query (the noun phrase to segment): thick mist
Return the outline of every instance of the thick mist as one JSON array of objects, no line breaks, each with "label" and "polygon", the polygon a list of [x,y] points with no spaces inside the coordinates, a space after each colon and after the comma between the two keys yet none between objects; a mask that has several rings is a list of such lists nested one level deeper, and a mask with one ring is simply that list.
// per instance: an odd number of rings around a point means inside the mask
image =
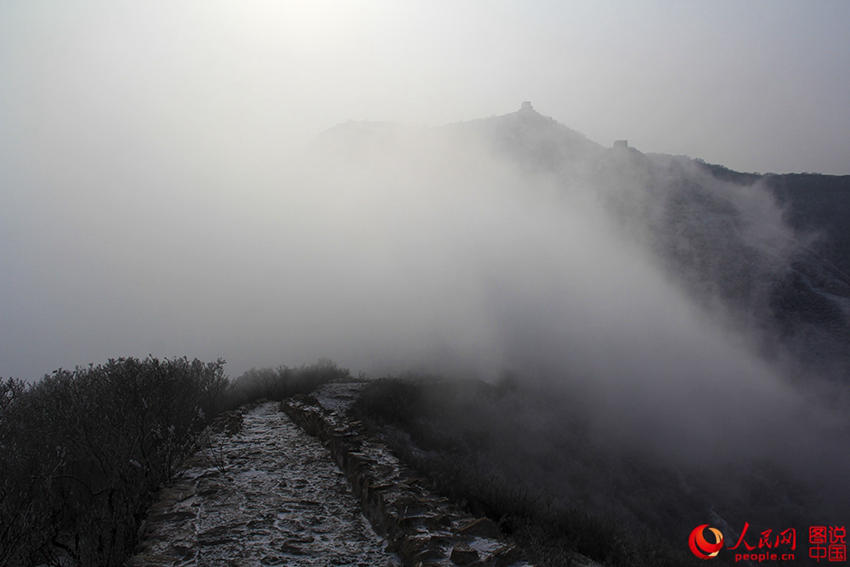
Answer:
[{"label": "thick mist", "polygon": [[[592,422],[613,439],[688,460],[732,459],[791,451],[800,459],[833,458],[830,439],[842,423],[794,391],[782,360],[764,358],[755,327],[742,310],[722,300],[713,285],[694,285],[693,275],[671,272],[667,248],[657,245],[660,215],[675,205],[675,192],[658,176],[698,180],[736,217],[735,242],[748,250],[746,266],[764,280],[786,271],[797,241],[769,194],[757,186],[736,188],[681,164],[651,175],[631,162],[631,150],[605,150],[590,144],[582,160],[555,170],[513,158],[503,144],[492,144],[496,131],[460,127],[425,129],[353,122],[333,129],[303,150],[226,166],[218,177],[189,169],[151,171],[134,180],[119,163],[74,172],[78,191],[51,191],[3,213],[7,267],[2,286],[7,308],[0,342],[6,375],[71,366],[123,355],[183,355],[226,359],[232,376],[255,366],[304,363],[323,356],[372,375],[413,370],[493,380],[508,374],[567,393],[584,407]],[[758,290],[750,290],[747,302],[758,304]],[[600,159],[614,159],[600,172]]]}]

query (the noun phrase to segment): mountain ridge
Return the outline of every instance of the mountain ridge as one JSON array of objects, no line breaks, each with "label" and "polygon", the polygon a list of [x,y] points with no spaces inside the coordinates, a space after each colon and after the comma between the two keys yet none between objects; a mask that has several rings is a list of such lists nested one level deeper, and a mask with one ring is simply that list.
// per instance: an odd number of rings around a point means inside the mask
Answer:
[{"label": "mountain ridge", "polygon": [[[527,132],[532,128],[543,128],[562,134],[574,143],[585,144],[588,149],[596,150],[599,154],[620,151],[616,144],[618,140],[607,146],[596,141],[550,116],[545,115],[536,110],[528,100],[519,109],[512,112],[460,121],[434,126],[420,126],[385,120],[348,120],[334,125],[320,132],[317,137],[321,140],[339,136],[347,137],[352,143],[365,141],[360,136],[384,135],[393,132],[424,132],[462,130],[471,130],[494,135],[500,129],[506,129],[516,133]],[[637,153],[653,161],[674,161],[684,160],[692,162],[709,171],[718,179],[740,183],[750,183],[765,178],[793,178],[797,176],[819,176],[850,181],[850,174],[832,174],[817,172],[789,172],[785,173],[767,172],[739,171],[720,164],[684,154],[674,154],[659,152],[645,152],[627,143],[625,149],[631,153]]]},{"label": "mountain ridge", "polygon": [[[369,154],[369,167],[381,167],[408,146],[418,155],[426,155],[446,141],[453,150],[479,146],[499,162],[512,163],[523,173],[546,178],[566,193],[586,185],[614,217],[616,225],[632,238],[642,239],[663,262],[670,276],[708,306],[712,297],[720,297],[742,321],[754,329],[800,361],[800,372],[815,372],[843,380],[850,372],[850,355],[842,345],[850,344],[850,237],[843,220],[850,217],[850,176],[804,173],[781,174],[740,172],[688,156],[642,152],[623,141],[607,148],[535,110],[529,102],[511,113],[433,127],[408,127],[386,122],[350,122],[325,131],[324,143],[332,142],[356,161]],[[393,164],[395,173],[404,176],[406,169]],[[441,167],[440,160],[427,162],[427,167]],[[776,347],[770,347],[766,355],[776,357]]]}]

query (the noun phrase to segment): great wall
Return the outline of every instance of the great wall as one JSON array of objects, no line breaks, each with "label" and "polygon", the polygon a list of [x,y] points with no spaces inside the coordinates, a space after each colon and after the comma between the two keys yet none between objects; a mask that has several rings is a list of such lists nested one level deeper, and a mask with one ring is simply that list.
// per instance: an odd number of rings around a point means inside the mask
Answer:
[{"label": "great wall", "polygon": [[[266,402],[230,414],[219,431],[210,433],[205,443],[186,463],[174,482],[160,491],[140,531],[140,544],[127,567],[206,566],[228,565],[253,566],[445,567],[459,565],[498,567],[527,567],[531,565],[490,519],[472,516],[430,489],[427,482],[401,463],[380,440],[365,434],[363,425],[345,414],[362,386],[359,382],[327,384],[313,395],[276,402]],[[595,564],[577,554],[573,565],[590,567]]]}]

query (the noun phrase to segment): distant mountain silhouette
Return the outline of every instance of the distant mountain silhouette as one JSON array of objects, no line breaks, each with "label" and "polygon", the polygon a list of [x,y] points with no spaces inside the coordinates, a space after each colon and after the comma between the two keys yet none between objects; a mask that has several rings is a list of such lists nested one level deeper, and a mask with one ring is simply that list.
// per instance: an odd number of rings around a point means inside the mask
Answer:
[{"label": "distant mountain silhouette", "polygon": [[527,102],[516,112],[504,115],[454,124],[445,127],[448,131],[477,136],[482,139],[494,149],[530,167],[546,168],[555,171],[571,170],[577,165],[593,158],[597,158],[605,152],[604,147],[588,139],[582,134],[559,123],[552,118],[541,115]]},{"label": "distant mountain silhouette", "polygon": [[645,154],[621,140],[608,148],[538,112],[527,102],[516,112],[433,128],[409,128],[387,123],[354,122],[337,126],[321,136],[321,144],[352,155],[389,148],[402,139],[449,137],[453,143],[477,144],[526,171],[550,176],[567,191],[577,183],[595,190],[627,234],[646,241],[672,276],[707,306],[719,297],[738,319],[762,337],[766,355],[793,358],[802,373],[815,372],[833,379],[845,380],[850,373],[850,257],[850,230],[846,229],[850,211],[850,176],[744,173],[684,156]]}]

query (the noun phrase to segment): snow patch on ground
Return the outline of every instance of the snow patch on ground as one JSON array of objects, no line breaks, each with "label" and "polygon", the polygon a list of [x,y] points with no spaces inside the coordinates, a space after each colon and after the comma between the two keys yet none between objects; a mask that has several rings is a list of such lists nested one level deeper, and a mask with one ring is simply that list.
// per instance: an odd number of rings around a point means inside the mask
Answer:
[{"label": "snow patch on ground", "polygon": [[384,551],[385,543],[374,531],[363,515],[344,477],[319,441],[305,433],[278,409],[278,403],[268,402],[245,413],[243,429],[232,437],[224,433],[211,435],[209,444],[194,455],[172,485],[163,489],[149,512],[138,553],[128,562],[128,566],[238,565],[243,566],[324,566],[377,567],[400,565],[396,555]]}]

